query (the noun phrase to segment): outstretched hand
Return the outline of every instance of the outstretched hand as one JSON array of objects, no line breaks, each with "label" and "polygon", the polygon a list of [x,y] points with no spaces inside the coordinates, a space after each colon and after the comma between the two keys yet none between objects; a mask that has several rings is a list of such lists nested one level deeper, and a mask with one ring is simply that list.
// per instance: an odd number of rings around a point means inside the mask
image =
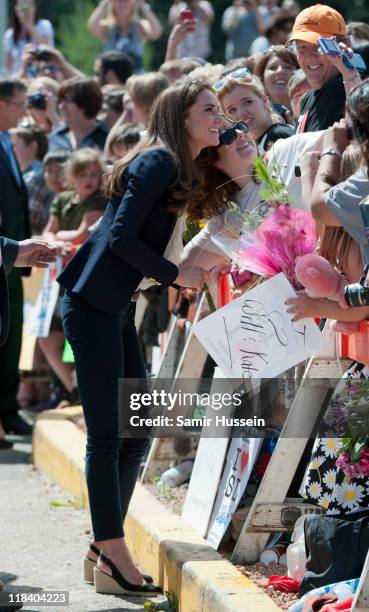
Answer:
[{"label": "outstretched hand", "polygon": [[19,242],[19,248],[17,257],[14,265],[17,267],[34,267],[47,268],[49,264],[56,260],[58,253],[57,247],[39,239],[28,239],[23,241]]}]

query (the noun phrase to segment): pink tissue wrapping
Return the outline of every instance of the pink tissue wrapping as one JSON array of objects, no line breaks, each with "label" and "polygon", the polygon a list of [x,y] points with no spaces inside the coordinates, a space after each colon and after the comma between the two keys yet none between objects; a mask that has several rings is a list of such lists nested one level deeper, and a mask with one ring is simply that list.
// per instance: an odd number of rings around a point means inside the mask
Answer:
[{"label": "pink tissue wrapping", "polygon": [[241,236],[239,259],[242,266],[258,274],[268,277],[283,272],[296,290],[303,288],[295,276],[295,263],[298,256],[312,253],[317,240],[314,221],[311,213],[283,205],[272,212],[253,233],[246,233]]}]

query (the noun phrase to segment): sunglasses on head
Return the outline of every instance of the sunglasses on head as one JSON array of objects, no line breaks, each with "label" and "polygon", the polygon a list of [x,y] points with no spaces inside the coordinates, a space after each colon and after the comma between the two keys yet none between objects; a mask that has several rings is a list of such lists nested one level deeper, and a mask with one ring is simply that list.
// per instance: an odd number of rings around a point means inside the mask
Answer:
[{"label": "sunglasses on head", "polygon": [[230,145],[236,140],[237,136],[237,131],[240,131],[244,133],[248,133],[249,129],[246,123],[240,121],[230,128],[225,129],[219,136],[219,141],[220,145]]},{"label": "sunglasses on head", "polygon": [[232,72],[216,82],[212,85],[212,88],[215,93],[221,91],[226,83],[230,78],[238,80],[246,77],[251,75],[251,73],[249,69],[245,67],[243,68],[237,69],[236,71]]}]

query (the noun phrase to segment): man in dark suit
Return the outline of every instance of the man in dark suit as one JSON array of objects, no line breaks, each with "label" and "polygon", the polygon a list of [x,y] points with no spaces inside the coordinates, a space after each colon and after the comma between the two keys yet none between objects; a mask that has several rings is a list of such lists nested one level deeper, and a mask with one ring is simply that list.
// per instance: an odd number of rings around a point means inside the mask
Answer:
[{"label": "man in dark suit", "polygon": [[[26,240],[19,242],[0,236],[0,347],[4,345],[7,341],[9,333],[10,321],[9,300],[7,276],[14,267],[29,267],[33,266],[40,267],[45,267],[51,262],[56,260],[57,249],[41,240],[33,239]],[[10,448],[13,444],[0,437],[0,449]],[[0,433],[2,431],[0,418]]]},{"label": "man in dark suit", "polygon": [[[0,83],[0,234],[12,240],[22,241],[30,237],[30,229],[27,191],[13,151],[10,136],[8,130],[16,126],[26,110],[26,87],[23,82],[18,79],[10,77],[1,77]],[[17,267],[8,275],[8,286],[11,317],[8,338],[0,348],[0,418],[6,431],[22,435],[30,433],[31,428],[18,413],[19,405],[17,401],[17,395],[19,380],[18,368],[21,348],[23,315],[23,293],[21,275],[30,273]]]}]

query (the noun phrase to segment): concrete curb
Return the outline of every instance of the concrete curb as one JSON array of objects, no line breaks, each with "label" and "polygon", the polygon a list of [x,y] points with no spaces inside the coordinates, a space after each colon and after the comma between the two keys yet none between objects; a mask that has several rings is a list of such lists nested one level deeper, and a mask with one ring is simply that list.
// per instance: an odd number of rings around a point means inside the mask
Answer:
[{"label": "concrete curb", "polygon": [[[137,484],[125,525],[126,536],[135,559],[166,591],[174,592],[178,596],[180,612],[276,612],[280,610],[267,595],[212,548],[177,516],[164,507],[142,485]],[[63,488],[75,496],[83,506],[87,506],[87,492],[84,474],[85,435],[78,429],[71,419],[78,415],[80,409],[72,409],[46,411],[39,416],[35,424],[33,442],[33,454],[35,465]]]}]

